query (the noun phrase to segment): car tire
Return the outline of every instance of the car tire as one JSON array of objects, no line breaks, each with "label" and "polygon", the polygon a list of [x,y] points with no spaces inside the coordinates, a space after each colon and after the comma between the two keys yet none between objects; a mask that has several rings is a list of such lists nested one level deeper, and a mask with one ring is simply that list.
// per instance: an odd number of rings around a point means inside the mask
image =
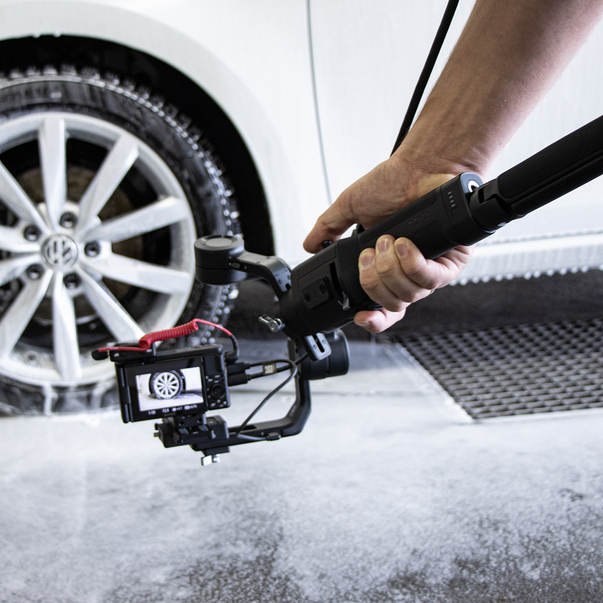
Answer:
[{"label": "car tire", "polygon": [[183,376],[177,371],[168,371],[166,372],[154,373],[150,375],[149,386],[149,390],[154,397],[161,400],[170,400],[180,395],[184,389]]},{"label": "car tire", "polygon": [[[199,127],[180,115],[178,108],[135,83],[89,69],[35,67],[0,78],[0,410],[10,413],[45,413],[79,411],[113,405],[116,401],[112,363],[93,361],[89,352],[112,341],[135,341],[144,333],[173,326],[196,317],[222,323],[237,292],[230,287],[205,286],[194,281],[194,239],[207,234],[235,234],[240,232],[234,192],[221,164]],[[211,341],[211,329],[197,331],[190,343]]]}]

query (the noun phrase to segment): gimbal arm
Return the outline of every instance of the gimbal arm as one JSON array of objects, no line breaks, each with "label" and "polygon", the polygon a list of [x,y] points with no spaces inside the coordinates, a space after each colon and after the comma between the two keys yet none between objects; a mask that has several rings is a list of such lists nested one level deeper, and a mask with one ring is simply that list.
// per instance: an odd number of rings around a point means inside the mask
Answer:
[{"label": "gimbal arm", "polygon": [[239,426],[227,427],[226,422],[219,416],[192,415],[166,418],[163,422],[156,424],[156,433],[166,448],[184,445],[189,445],[194,451],[202,451],[205,456],[209,456],[228,452],[230,446],[245,444],[256,441],[274,441],[286,437],[296,435],[301,432],[311,412],[311,399],[309,381],[298,374],[295,378],[296,399],[285,416],[279,419],[261,422],[256,422],[247,426],[239,433]]},{"label": "gimbal arm", "polygon": [[[229,428],[220,416],[207,417],[204,413],[188,415],[180,415],[164,418],[163,423],[156,423],[156,433],[166,448],[183,445],[188,445],[196,451],[202,451],[206,457],[227,452],[230,446],[259,441],[273,441],[300,433],[304,427],[311,411],[310,381],[347,374],[349,366],[349,352],[346,339],[340,331],[329,335],[333,353],[321,361],[314,361],[307,357],[295,342],[288,340],[288,354],[290,361],[298,365],[295,377],[295,400],[285,416],[275,420],[249,423],[245,422],[240,425]],[[228,385],[247,382],[236,378],[242,374],[240,369],[250,365],[231,365],[228,374]]]}]

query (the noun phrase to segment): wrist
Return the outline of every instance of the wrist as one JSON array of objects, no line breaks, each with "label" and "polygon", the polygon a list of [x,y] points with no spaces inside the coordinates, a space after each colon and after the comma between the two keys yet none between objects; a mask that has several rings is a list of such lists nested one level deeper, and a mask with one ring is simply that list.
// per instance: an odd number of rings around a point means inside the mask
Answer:
[{"label": "wrist", "polygon": [[462,166],[441,161],[424,160],[408,154],[401,147],[389,159],[395,172],[398,176],[401,190],[403,191],[404,206],[450,180],[460,173],[473,170],[466,169]]},{"label": "wrist", "polygon": [[457,145],[445,140],[445,136],[430,136],[411,130],[406,138],[391,158],[406,172],[414,175],[418,180],[427,181],[444,177],[448,180],[464,172],[473,172],[481,176],[485,173],[490,162],[490,158],[484,156],[473,149],[463,149],[461,144]]}]

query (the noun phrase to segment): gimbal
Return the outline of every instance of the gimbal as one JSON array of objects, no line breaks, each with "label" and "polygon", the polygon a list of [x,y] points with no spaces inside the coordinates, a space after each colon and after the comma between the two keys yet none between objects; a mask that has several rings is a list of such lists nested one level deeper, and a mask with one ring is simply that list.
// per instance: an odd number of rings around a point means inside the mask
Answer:
[{"label": "gimbal", "polygon": [[[271,285],[277,300],[271,314],[259,318],[273,332],[283,331],[288,338],[288,358],[253,364],[238,362],[238,353],[224,354],[221,346],[210,345],[182,350],[158,350],[155,343],[142,347],[138,344],[118,344],[95,356],[100,359],[108,354],[116,366],[123,422],[162,419],[156,426],[156,434],[166,447],[188,445],[213,460],[234,445],[271,440],[298,434],[303,428],[310,412],[310,380],[346,374],[349,362],[346,339],[339,328],[350,322],[357,311],[377,307],[364,292],[359,283],[358,256],[363,249],[373,246],[383,233],[411,239],[427,258],[435,258],[460,245],[471,245],[489,236],[509,222],[522,217],[603,173],[603,121],[601,117],[556,142],[486,184],[474,173],[461,174],[366,231],[359,226],[352,235],[334,243],[326,242],[323,250],[291,270],[281,258],[246,252],[241,236],[209,235],[195,242],[197,280],[208,284],[221,285],[237,283],[247,278],[262,278]],[[288,369],[291,375],[263,400],[253,413],[239,426],[230,428],[220,416],[207,416],[208,411],[230,407],[229,388],[256,378]],[[270,397],[291,379],[295,379],[296,398],[287,415],[277,420],[253,423],[252,418]],[[261,372],[253,374],[253,366],[262,366]]]},{"label": "gimbal", "polygon": [[[349,362],[347,344],[339,328],[352,321],[356,311],[379,308],[366,294],[359,283],[358,257],[363,249],[375,246],[377,239],[384,234],[411,239],[427,259],[433,259],[460,245],[471,245],[487,237],[511,221],[520,218],[603,173],[603,116],[546,148],[484,185],[477,174],[463,173],[370,228],[358,227],[351,236],[335,242],[325,241],[321,251],[292,270],[281,258],[246,252],[241,236],[209,235],[195,242],[196,274],[198,281],[216,285],[234,284],[248,278],[262,278],[270,284],[277,299],[271,314],[259,318],[274,333],[282,330],[288,338],[288,358],[253,364],[239,362],[235,338],[235,353],[225,354],[220,346],[210,345],[176,351],[156,349],[156,341],[185,333],[180,328],[169,330],[168,335],[128,344],[115,344],[92,355],[99,360],[109,355],[116,366],[123,422],[157,419],[156,434],[167,448],[186,444],[213,460],[232,445],[278,439],[301,432],[310,412],[310,380],[346,374]],[[220,416],[206,416],[208,411],[230,407],[229,387],[289,368],[291,376],[271,392],[241,425],[230,429]],[[443,17],[395,143],[394,152],[408,132],[458,4],[458,0],[449,0]],[[267,400],[290,380],[295,379],[296,399],[286,416],[279,420],[255,423],[251,420]],[[256,366],[262,366],[261,373],[252,373]]]},{"label": "gimbal", "polygon": [[603,170],[603,116],[556,142],[484,185],[476,174],[463,173],[368,229],[357,228],[351,236],[333,243],[325,242],[323,250],[291,270],[279,258],[262,256],[246,252],[241,237],[225,236],[209,236],[198,240],[195,245],[198,280],[214,284],[236,283],[250,275],[260,276],[271,284],[278,298],[271,317],[261,318],[272,330],[281,330],[293,340],[300,340],[313,360],[324,356],[322,333],[339,328],[352,321],[355,312],[376,307],[361,287],[359,281],[358,258],[363,249],[375,246],[377,239],[384,234],[408,238],[414,242],[427,259],[433,259],[460,245],[471,245],[489,236],[509,222],[522,217],[602,174]]}]

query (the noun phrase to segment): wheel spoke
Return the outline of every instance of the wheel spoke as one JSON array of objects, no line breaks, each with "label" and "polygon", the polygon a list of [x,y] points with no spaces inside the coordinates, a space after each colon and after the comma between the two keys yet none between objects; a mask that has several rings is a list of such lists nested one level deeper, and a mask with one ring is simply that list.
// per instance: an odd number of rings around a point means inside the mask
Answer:
[{"label": "wheel spoke", "polygon": [[92,272],[96,272],[108,278],[152,291],[170,294],[186,293],[190,290],[191,275],[187,272],[144,262],[116,254],[109,254],[108,256],[95,259],[81,258],[81,264]]},{"label": "wheel spoke", "polygon": [[9,258],[4,260],[0,260],[0,287],[14,280],[20,276],[27,267],[35,263],[39,263],[40,259],[38,255],[32,255],[28,254]]},{"label": "wheel spoke", "polygon": [[95,225],[93,219],[100,212],[132,166],[138,157],[139,152],[137,140],[128,135],[123,135],[115,144],[105,159],[98,172],[80,200],[80,215],[76,234],[81,237],[85,236],[86,232]]},{"label": "wheel spoke", "polygon": [[17,297],[5,312],[0,323],[0,358],[4,358],[8,356],[15,346],[39,305],[48,289],[52,274],[51,270],[46,270],[44,274],[37,280],[27,282]]},{"label": "wheel spoke", "polygon": [[109,290],[105,286],[102,282],[98,282],[83,270],[76,271],[80,277],[87,298],[90,303],[109,330],[117,340],[128,341],[138,340],[144,333],[140,326],[136,323]]},{"label": "wheel spoke", "polygon": [[27,241],[16,229],[0,226],[0,250],[16,253],[30,253],[39,252],[40,248],[39,243]]},{"label": "wheel spoke", "polygon": [[0,200],[10,211],[23,220],[36,226],[45,235],[48,231],[48,226],[32,201],[12,175],[0,161]]},{"label": "wheel spoke", "polygon": [[81,378],[80,354],[74,305],[73,300],[65,286],[62,275],[56,273],[52,287],[53,332],[55,364],[62,379],[66,381],[75,381]]},{"label": "wheel spoke", "polygon": [[[13,169],[13,162],[0,163],[0,214],[4,209],[8,219],[0,221],[0,307],[0,372],[14,380],[60,387],[91,384],[108,377],[112,370],[103,363],[88,362],[86,353],[91,344],[81,337],[99,327],[97,335],[119,341],[137,341],[144,333],[174,324],[186,306],[194,288],[194,217],[181,185],[162,155],[162,142],[155,151],[127,129],[99,114],[94,107],[82,106],[82,112],[60,111],[50,107],[3,121],[0,127],[4,149],[17,149],[31,169],[23,174]],[[153,240],[167,230],[170,236],[155,245],[165,247],[154,251]],[[212,196],[199,202],[211,204],[219,201]],[[180,156],[185,170],[188,158]],[[73,214],[73,228],[66,221]],[[75,199],[68,196],[79,189]]]},{"label": "wheel spoke", "polygon": [[50,115],[42,124],[39,131],[39,144],[44,195],[49,221],[51,228],[56,229],[59,225],[66,201],[67,188],[66,171],[66,138],[65,123],[63,119],[57,116]]},{"label": "wheel spoke", "polygon": [[130,212],[122,216],[107,220],[87,233],[87,240],[102,240],[112,242],[118,242],[153,231],[188,218],[190,216],[187,201],[174,197],[168,198],[158,201],[141,209]]}]

